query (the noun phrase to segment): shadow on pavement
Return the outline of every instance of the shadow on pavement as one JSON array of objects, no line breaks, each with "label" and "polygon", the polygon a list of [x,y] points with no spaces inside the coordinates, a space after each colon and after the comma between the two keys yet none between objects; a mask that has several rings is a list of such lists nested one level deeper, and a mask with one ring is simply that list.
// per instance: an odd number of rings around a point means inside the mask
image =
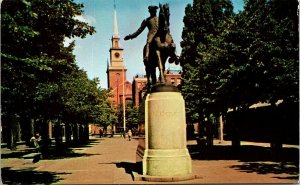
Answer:
[{"label": "shadow on pavement", "polygon": [[193,160],[237,160],[240,162],[245,162],[240,165],[234,165],[229,167],[236,170],[248,173],[267,174],[283,174],[288,175],[285,177],[275,177],[273,178],[290,179],[299,179],[299,148],[282,148],[281,150],[273,151],[270,147],[252,146],[240,146],[239,148],[235,148],[231,146],[213,146],[200,149],[196,152],[190,151]]},{"label": "shadow on pavement", "polygon": [[99,139],[100,138],[96,139],[89,139],[89,141],[87,143],[81,144],[72,143],[70,146],[70,147],[79,148],[86,148],[91,147],[101,142],[101,140],[102,140],[104,139]]},{"label": "shadow on pavement", "polygon": [[198,152],[194,152],[190,151],[192,159],[197,160],[238,160],[246,162],[261,161],[279,161],[294,162],[299,161],[299,149],[295,148],[281,148],[283,149],[277,151],[273,151],[270,147],[252,146],[240,146],[239,148],[235,148],[231,146],[218,146],[204,147],[199,149]]},{"label": "shadow on pavement", "polygon": [[276,163],[278,162],[273,163],[259,162],[247,162],[241,165],[237,165],[229,166],[232,168],[240,171],[249,173],[266,174],[287,174],[287,176],[285,177],[275,177],[273,178],[288,179],[292,179],[297,180],[299,177],[299,173],[298,175],[299,169],[294,163],[290,162],[284,162]]},{"label": "shadow on pavement", "polygon": [[[68,158],[81,157],[88,157],[94,155],[101,155],[99,154],[93,154],[83,153],[75,151],[76,150],[82,150],[86,148],[91,147],[95,145],[101,141],[98,139],[91,139],[85,144],[75,145],[72,147],[68,147],[64,144],[58,147],[53,145],[49,146],[48,148],[44,148],[42,158],[33,158],[33,163],[37,162],[42,159],[53,160]],[[23,158],[25,155],[38,152],[37,149],[33,148],[25,147],[25,148],[19,151],[10,151],[9,153],[5,153],[1,154],[1,158],[3,159],[14,158]]]},{"label": "shadow on pavement", "polygon": [[38,171],[34,171],[31,169],[17,170],[13,170],[7,167],[1,169],[1,175],[3,184],[48,184],[55,183],[63,179],[59,177],[58,176],[58,175],[65,174],[69,174],[67,173],[58,173]]},{"label": "shadow on pavement", "polygon": [[36,151],[36,150],[32,148],[27,148],[29,149],[25,149],[21,151],[13,151],[9,153],[5,153],[1,154],[1,158],[22,158],[22,156],[29,154]]},{"label": "shadow on pavement", "polygon": [[42,159],[52,160],[56,160],[68,158],[83,157],[87,157],[95,155],[102,155],[100,154],[81,153],[78,153],[71,148],[53,148],[48,151],[46,155],[44,153]]},{"label": "shadow on pavement", "polygon": [[118,162],[120,163],[115,163],[118,169],[119,168],[124,168],[126,173],[131,175],[133,177],[131,178],[135,178],[133,176],[133,172],[135,172],[139,174],[142,174],[142,162],[133,163],[131,162]]},{"label": "shadow on pavement", "polygon": [[55,146],[49,147],[46,153],[44,154],[43,155],[43,159],[52,160],[62,159],[66,158],[83,157],[87,157],[95,155],[101,155],[99,154],[94,154],[77,152],[76,150],[82,150],[85,148],[91,147],[95,145],[101,141],[98,139],[90,139],[87,144],[74,145],[70,147],[65,146],[67,145]]}]

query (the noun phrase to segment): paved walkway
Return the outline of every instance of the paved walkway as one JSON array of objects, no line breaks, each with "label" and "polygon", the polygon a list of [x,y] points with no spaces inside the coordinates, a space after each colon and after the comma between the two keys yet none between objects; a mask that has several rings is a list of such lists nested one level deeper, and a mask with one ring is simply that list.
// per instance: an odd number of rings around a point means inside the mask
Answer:
[{"label": "paved walkway", "polygon": [[[18,147],[18,151],[12,152],[5,148],[1,149],[1,172],[2,180],[4,184],[20,183],[31,184],[35,183],[62,184],[152,184],[152,182],[134,181],[130,171],[135,165],[135,155],[138,141],[134,139],[130,141],[120,137],[113,138],[93,138],[88,145],[76,148],[73,148],[72,152],[60,157],[56,157],[52,159],[43,159],[36,163],[32,163],[32,159],[23,159],[21,156],[25,154],[28,148],[23,145]],[[250,146],[251,142],[246,144],[250,145],[246,148],[246,157],[237,156],[227,152],[228,147],[226,142],[220,144],[216,142],[217,145],[214,151],[213,155],[210,154],[203,158],[195,151],[191,153],[193,159],[192,164],[193,174],[198,175],[197,179],[187,181],[173,182],[179,184],[227,183],[298,183],[299,173],[299,158],[296,162],[289,159],[299,157],[298,148],[284,148],[286,157],[279,158],[283,160],[270,160],[268,155],[264,151],[268,149],[260,146]]]}]

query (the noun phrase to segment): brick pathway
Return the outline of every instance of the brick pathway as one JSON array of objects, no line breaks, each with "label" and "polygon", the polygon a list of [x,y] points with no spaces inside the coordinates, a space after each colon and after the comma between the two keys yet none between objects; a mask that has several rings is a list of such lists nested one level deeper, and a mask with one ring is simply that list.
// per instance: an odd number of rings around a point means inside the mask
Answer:
[{"label": "brick pathway", "polygon": [[[135,154],[138,142],[134,139],[130,141],[120,137],[113,138],[94,138],[89,145],[73,148],[73,152],[63,156],[52,159],[43,159],[36,163],[32,163],[32,159],[24,159],[20,156],[26,154],[27,147],[22,146],[18,146],[18,150],[13,153],[5,148],[1,149],[1,172],[2,180],[4,184],[20,183],[31,184],[35,183],[68,184],[150,184],[153,182],[133,181],[131,171],[135,165]],[[193,180],[177,182],[173,183],[181,184],[226,183],[297,183],[299,174],[299,158],[296,162],[290,159],[299,157],[299,148],[284,148],[284,157],[269,159],[271,153],[264,151],[268,151],[268,147],[258,146],[253,146],[253,143],[243,143],[247,146],[244,152],[238,155],[228,152],[228,143],[225,142],[220,144],[216,141],[216,148],[208,155],[202,158],[197,152],[192,153],[193,161],[192,160],[193,173],[199,177]]]}]

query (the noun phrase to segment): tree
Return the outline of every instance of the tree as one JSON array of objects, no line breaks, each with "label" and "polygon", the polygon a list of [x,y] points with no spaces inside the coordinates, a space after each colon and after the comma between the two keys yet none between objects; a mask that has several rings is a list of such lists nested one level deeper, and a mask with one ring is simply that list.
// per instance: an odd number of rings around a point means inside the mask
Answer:
[{"label": "tree", "polygon": [[[73,128],[75,134],[78,132],[78,123],[80,123],[80,127],[83,127],[84,131],[84,137],[83,141],[87,141],[88,131],[88,123],[97,123],[105,126],[111,121],[110,116],[111,118],[112,111],[107,100],[109,96],[109,91],[96,87],[99,83],[99,79],[89,80],[85,71],[78,70],[70,74],[64,76],[60,82],[60,86],[59,97],[61,97],[62,108],[61,113],[62,113],[62,117],[61,121]],[[76,140],[80,140],[80,138],[76,138]]]},{"label": "tree", "polygon": [[299,71],[298,67],[299,63],[298,58],[299,46],[297,7],[297,1],[271,0],[261,0],[263,1],[251,0],[245,1],[245,10],[236,15],[233,14],[230,2],[226,1],[217,1],[203,2],[199,0],[195,0],[193,6],[189,5],[186,8],[186,15],[184,19],[185,26],[182,35],[183,41],[181,42],[182,50],[180,61],[183,68],[183,80],[182,91],[186,101],[188,117],[193,121],[198,118],[200,123],[203,116],[207,117],[211,114],[218,114],[218,112],[226,112],[230,107],[235,110],[242,109],[248,109],[250,105],[259,102],[267,102],[275,105],[276,101],[282,99],[285,103],[298,102]]},{"label": "tree", "polygon": [[191,122],[199,121],[200,123],[204,118],[204,113],[208,116],[211,110],[212,104],[215,104],[215,98],[213,93],[212,93],[216,85],[217,78],[216,74],[218,70],[212,65],[218,62],[212,52],[219,54],[219,48],[215,47],[214,43],[219,42],[220,36],[227,22],[233,15],[233,8],[231,2],[227,0],[217,0],[211,1],[195,0],[192,7],[190,4],[186,7],[184,20],[184,26],[182,34],[182,43],[181,41],[182,52],[180,58],[180,62],[183,69],[182,79],[183,78],[182,90],[181,89],[186,102],[186,107],[188,120]]},{"label": "tree", "polygon": [[[183,83],[182,90],[187,100],[188,112],[195,112],[199,106],[199,109],[210,112],[225,110],[229,108],[249,107],[250,105],[259,101],[274,103],[281,98],[287,101],[298,101],[298,51],[297,16],[296,1],[287,2],[278,0],[268,1],[262,1],[250,0],[246,1],[245,10],[240,13],[236,16],[233,16],[231,7],[229,2],[216,1],[206,2],[194,1],[193,7],[188,5],[186,9],[186,15],[184,19],[185,26],[182,34],[183,40],[180,44],[183,48],[180,62],[183,67]],[[195,22],[200,22],[199,27]]]},{"label": "tree", "polygon": [[128,103],[127,105],[126,103],[126,115],[127,119],[126,117],[128,127],[132,129],[133,128],[138,128],[138,124],[141,122],[138,107],[134,106],[132,103]]},{"label": "tree", "polygon": [[[250,0],[245,2],[245,10],[236,17],[234,32],[229,33],[227,38],[228,44],[232,46],[233,50],[228,53],[233,56],[242,56],[242,59],[232,57],[233,64],[231,65],[235,72],[235,76],[228,81],[236,81],[243,85],[238,86],[241,88],[235,88],[232,94],[237,95],[234,104],[230,105],[233,107],[248,109],[251,104],[258,102],[264,102],[271,103],[270,109],[275,117],[272,130],[272,146],[280,146],[282,141],[280,138],[282,130],[281,128],[280,117],[277,113],[280,109],[274,105],[278,100],[282,100],[286,107],[293,107],[292,103],[299,102],[299,78],[299,44],[297,6],[297,1],[285,1],[283,0],[259,1]],[[236,35],[240,36],[238,40],[232,39]]]},{"label": "tree", "polygon": [[[82,4],[77,4],[70,0],[43,1],[33,0],[29,2],[25,0],[10,1],[6,0],[2,2],[1,19],[2,22],[1,27],[2,34],[6,36],[2,38],[1,58],[2,60],[1,70],[2,80],[1,86],[2,96],[2,113],[8,125],[19,121],[11,121],[19,116],[24,117],[31,117],[38,118],[44,122],[59,117],[61,104],[57,95],[59,90],[57,83],[64,75],[69,73],[76,68],[75,59],[72,53],[74,43],[67,47],[63,44],[65,37],[79,37],[83,38],[88,34],[92,34],[95,32],[94,28],[83,22],[79,21],[76,17],[82,15]],[[47,105],[51,105],[51,109],[42,111]]]},{"label": "tree", "polygon": [[[265,1],[254,1],[250,0],[246,2],[245,11],[238,17],[243,24],[239,28],[239,32],[247,33],[247,35],[250,39],[246,43],[246,55],[249,60],[244,63],[249,63],[254,71],[256,72],[255,84],[259,89],[258,97],[260,101],[274,104],[277,100],[282,99],[285,101],[290,102],[298,101],[298,76],[299,71],[298,66],[299,62],[298,59],[299,45],[297,7],[297,1],[285,1],[281,0]],[[254,15],[256,15],[254,19],[248,19]]]}]

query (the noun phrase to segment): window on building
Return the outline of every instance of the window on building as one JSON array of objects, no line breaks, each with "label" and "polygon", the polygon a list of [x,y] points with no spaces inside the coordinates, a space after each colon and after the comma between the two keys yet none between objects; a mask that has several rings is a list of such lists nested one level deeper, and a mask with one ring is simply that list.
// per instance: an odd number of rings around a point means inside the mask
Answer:
[{"label": "window on building", "polygon": [[179,78],[177,78],[177,84],[175,85],[179,85],[181,83],[181,79]]},{"label": "window on building", "polygon": [[171,78],[171,84],[175,84],[175,78]]}]

